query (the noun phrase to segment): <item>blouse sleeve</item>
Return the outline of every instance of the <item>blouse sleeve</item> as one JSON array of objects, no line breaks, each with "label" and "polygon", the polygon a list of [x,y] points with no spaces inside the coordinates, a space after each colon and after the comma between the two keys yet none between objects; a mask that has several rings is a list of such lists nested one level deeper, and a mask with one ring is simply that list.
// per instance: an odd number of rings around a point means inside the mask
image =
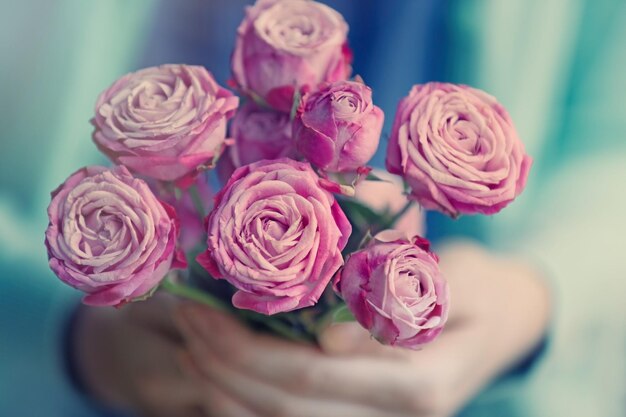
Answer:
[{"label": "blouse sleeve", "polygon": [[66,327],[69,318],[79,299],[76,293],[57,284],[53,277],[42,276],[41,270],[20,262],[9,263],[5,261],[2,268],[3,272],[0,282],[0,369],[2,376],[0,380],[0,415],[34,416],[78,415],[88,417],[98,415],[72,383],[67,372],[65,355]]}]

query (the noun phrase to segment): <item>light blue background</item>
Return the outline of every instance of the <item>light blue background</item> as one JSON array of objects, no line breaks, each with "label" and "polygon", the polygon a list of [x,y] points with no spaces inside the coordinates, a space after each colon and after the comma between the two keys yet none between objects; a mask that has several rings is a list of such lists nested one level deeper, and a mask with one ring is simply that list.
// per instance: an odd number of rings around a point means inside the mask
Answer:
[{"label": "light blue background", "polygon": [[[626,312],[622,298],[626,291],[626,268],[623,259],[625,224],[622,214],[626,201],[626,2],[620,0],[583,0],[439,1],[435,0],[339,1],[328,2],[342,12],[351,26],[350,38],[355,54],[354,68],[374,90],[374,99],[387,115],[385,132],[389,132],[396,102],[415,83],[436,80],[468,83],[492,93],[508,108],[535,163],[526,193],[504,212],[492,218],[469,217],[455,222],[434,214],[429,219],[430,235],[437,239],[459,233],[476,237],[498,250],[514,250],[545,266],[555,286],[556,301],[551,348],[526,381],[510,381],[481,394],[465,415],[530,416],[623,416],[625,404]],[[228,59],[244,1],[225,0],[199,1],[99,0],[0,0],[0,416],[87,416],[86,404],[74,393],[64,377],[60,347],[65,321],[79,295],[61,285],[47,268],[43,238],[49,192],[80,166],[103,162],[91,142],[89,121],[97,94],[120,75],[144,66],[171,62],[204,63],[223,84],[228,76]],[[374,162],[381,166],[385,153],[380,151]]]}]

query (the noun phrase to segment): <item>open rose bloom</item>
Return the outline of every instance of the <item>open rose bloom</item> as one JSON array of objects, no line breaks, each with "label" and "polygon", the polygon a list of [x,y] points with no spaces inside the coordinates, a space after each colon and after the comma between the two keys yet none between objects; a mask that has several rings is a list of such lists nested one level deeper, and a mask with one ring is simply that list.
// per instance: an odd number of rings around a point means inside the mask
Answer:
[{"label": "open rose bloom", "polygon": [[233,115],[238,103],[238,98],[217,84],[210,73],[204,67],[180,65],[164,65],[159,67],[148,68],[123,76],[99,96],[96,106],[96,114],[92,121],[95,128],[93,139],[98,148],[118,164],[124,165],[134,172],[159,180],[173,181],[194,173],[198,167],[212,163],[213,159],[222,151],[226,134],[226,121]]},{"label": "open rose bloom", "polygon": [[[63,282],[85,293],[85,304],[118,307],[150,297],[155,291],[166,291],[227,311],[256,328],[314,344],[321,330],[335,319],[356,320],[382,343],[414,350],[433,340],[442,330],[449,315],[448,285],[424,236],[424,208],[438,210],[455,217],[462,214],[494,214],[509,204],[523,191],[531,164],[506,110],[492,96],[467,86],[442,83],[417,84],[399,103],[387,148],[386,173],[366,165],[378,150],[384,119],[384,111],[373,103],[373,91],[357,76],[350,80],[352,55],[347,45],[348,24],[336,10],[314,0],[260,0],[246,9],[236,35],[231,61],[232,85],[242,98],[220,86],[205,67],[181,64],[150,67],[122,76],[98,96],[91,136],[98,149],[117,165],[112,168],[88,167],[78,170],[52,193],[45,239],[50,268]],[[215,174],[224,186],[212,188]],[[187,269],[185,258],[198,262]]]},{"label": "open rose bloom", "polygon": [[401,100],[398,107],[387,152],[387,169],[391,172],[402,176],[411,188],[412,196],[425,208],[439,210],[455,217],[461,214],[495,214],[511,202],[524,190],[532,160],[526,153],[507,112],[493,97],[479,90],[467,86],[442,83],[430,83],[414,86],[407,97]]},{"label": "open rose bloom", "polygon": [[86,167],[71,175],[53,194],[48,210],[50,223],[47,229],[45,242],[47,247],[50,267],[64,282],[87,293],[83,302],[92,305],[120,305],[149,294],[173,267],[186,267],[183,256],[176,252],[178,225],[173,209],[158,200],[144,181],[134,178],[125,167],[117,167],[110,170],[103,167]]},{"label": "open rose bloom", "polygon": [[322,82],[331,82],[348,78],[350,74],[351,53],[347,45],[348,25],[338,12],[323,4],[308,0],[259,0],[252,6],[247,8],[245,17],[238,29],[236,43],[231,62],[234,81],[239,89],[246,95],[259,99],[278,110],[287,112],[291,109],[295,92],[301,89],[307,90],[313,88]]},{"label": "open rose bloom", "polygon": [[206,268],[213,277],[225,279],[238,289],[232,300],[236,307],[252,310],[266,314],[274,314],[314,305],[343,261],[341,253],[351,232],[351,225],[332,194],[319,186],[319,179],[308,163],[297,162],[290,159],[282,159],[274,161],[262,161],[237,169],[217,198],[215,207],[208,219],[208,250],[198,258],[198,262]]}]

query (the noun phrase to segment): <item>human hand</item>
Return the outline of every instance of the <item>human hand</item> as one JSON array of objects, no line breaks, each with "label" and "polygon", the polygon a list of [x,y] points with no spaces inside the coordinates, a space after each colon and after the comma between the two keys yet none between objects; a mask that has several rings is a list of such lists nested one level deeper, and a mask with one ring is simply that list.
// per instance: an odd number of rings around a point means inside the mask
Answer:
[{"label": "human hand", "polygon": [[201,409],[202,399],[197,382],[181,371],[178,365],[178,357],[183,349],[181,336],[171,320],[176,300],[162,293],[144,302],[129,304],[118,310],[103,308],[83,308],[79,313],[73,339],[76,366],[86,388],[96,399],[110,407],[135,412],[140,416],[161,417],[188,417],[203,416]]},{"label": "human hand", "polygon": [[547,320],[548,301],[545,289],[536,278],[535,273],[517,262],[495,258],[470,244],[456,244],[442,252],[442,267],[449,280],[453,299],[449,325],[436,341],[417,352],[383,346],[372,340],[367,333],[356,324],[333,325],[320,337],[320,348],[296,344],[251,331],[231,317],[197,305],[186,305],[180,309],[178,321],[191,354],[183,363],[187,373],[201,380],[205,398],[212,403],[209,413],[216,416],[278,416],[301,417],[334,416],[350,417],[405,416],[451,416],[491,379],[517,361],[536,344],[544,331]]}]

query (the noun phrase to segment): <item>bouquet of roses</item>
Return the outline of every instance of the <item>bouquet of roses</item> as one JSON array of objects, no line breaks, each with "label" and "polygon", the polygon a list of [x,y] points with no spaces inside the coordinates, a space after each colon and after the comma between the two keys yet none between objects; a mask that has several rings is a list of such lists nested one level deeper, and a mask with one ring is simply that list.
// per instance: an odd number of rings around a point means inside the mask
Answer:
[{"label": "bouquet of roses", "polygon": [[[381,343],[415,349],[434,339],[442,331],[449,311],[449,289],[427,240],[394,228],[414,203],[456,217],[462,214],[495,214],[522,193],[531,163],[505,109],[492,96],[468,86],[443,83],[416,84],[399,103],[387,147],[386,168],[405,183],[393,200],[385,201],[386,188],[400,187],[390,174],[373,172],[367,165],[379,146],[384,114],[372,101],[372,90],[357,76],[351,80],[351,53],[347,43],[348,25],[337,11],[311,0],[260,0],[248,9],[239,29],[232,59],[232,84],[241,98],[219,85],[204,67],[174,64],[148,68],[121,77],[99,96],[95,108],[93,141],[116,165],[111,168],[91,166],[79,169],[54,191],[48,211],[50,221],[45,238],[51,268],[62,281],[86,293],[84,304],[115,307],[145,299],[160,289],[229,311],[253,325],[293,339],[313,341],[323,327],[334,321],[358,320]],[[224,185],[214,196],[207,177],[212,169]]]}]

